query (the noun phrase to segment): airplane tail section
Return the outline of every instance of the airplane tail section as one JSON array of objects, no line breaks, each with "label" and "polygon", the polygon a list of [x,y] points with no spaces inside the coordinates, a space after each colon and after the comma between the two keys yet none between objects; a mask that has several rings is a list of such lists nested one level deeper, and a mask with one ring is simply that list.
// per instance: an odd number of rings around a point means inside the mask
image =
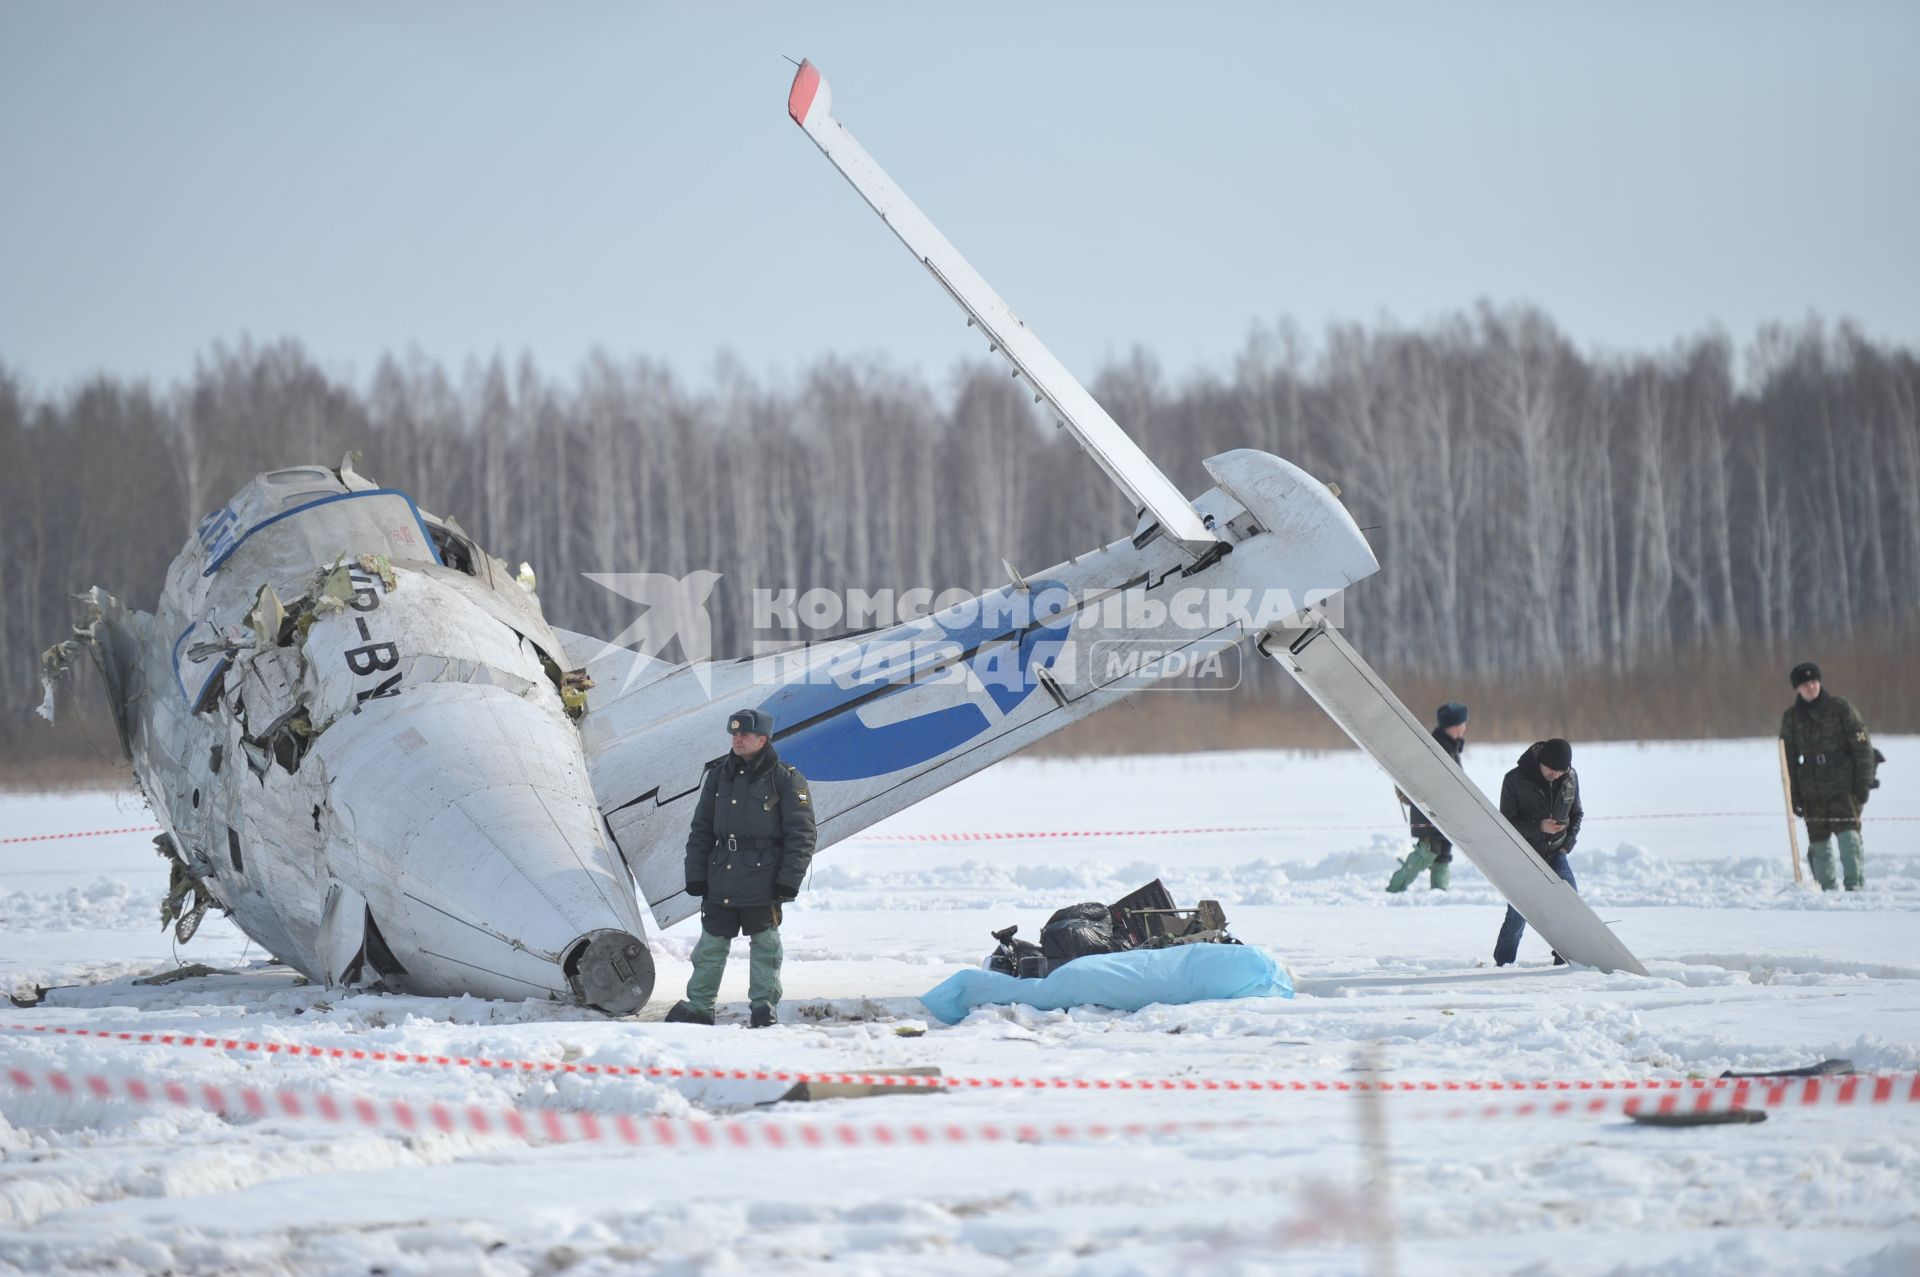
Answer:
[{"label": "airplane tail section", "polygon": [[695,913],[699,903],[684,893],[682,854],[703,764],[725,752],[722,725],[730,709],[751,705],[772,714],[779,753],[808,777],[822,848],[1164,678],[1195,672],[1197,661],[1226,660],[1252,634],[1447,833],[1568,959],[1605,970],[1643,971],[1638,962],[1574,893],[1540,862],[1391,693],[1315,610],[1326,598],[1378,570],[1378,561],[1336,491],[1281,458],[1244,448],[1207,459],[1216,487],[1188,501],[833,116],[831,88],[811,63],[804,63],[790,88],[788,113],[839,170],[1096,462],[1139,505],[1149,522],[1135,534],[1024,579],[936,615],[765,661],[694,667],[663,674],[589,710],[580,727],[607,827],[662,927]]},{"label": "airplane tail section", "polygon": [[1168,678],[1223,690],[1238,683],[1241,639],[1276,623],[1299,623],[1303,610],[1378,568],[1364,537],[1327,487],[1278,457],[1241,449],[1206,461],[1219,486],[1195,499],[1232,552],[1193,562],[1168,538],[1124,538],[921,620],[784,654],[706,667],[712,692],[698,686],[690,666],[593,705],[579,724],[594,785],[612,834],[661,926],[693,913],[699,903],[683,894],[682,862],[691,805],[705,763],[725,753],[727,712],[749,705],[771,714],[780,756],[808,776],[822,849],[1034,742]]}]

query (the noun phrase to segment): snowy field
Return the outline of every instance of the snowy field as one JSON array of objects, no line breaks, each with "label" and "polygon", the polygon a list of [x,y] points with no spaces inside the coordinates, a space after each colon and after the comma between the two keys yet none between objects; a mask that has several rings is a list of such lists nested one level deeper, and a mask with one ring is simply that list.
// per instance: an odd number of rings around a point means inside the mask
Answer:
[{"label": "snowy field", "polygon": [[[19,1025],[223,1035],[288,1044],[576,1063],[850,1070],[932,1065],[954,1076],[1468,1081],[1684,1078],[1848,1058],[1862,1071],[1920,1071],[1920,738],[1892,738],[1867,827],[1869,890],[1844,897],[1793,884],[1772,741],[1577,747],[1589,822],[1573,860],[1585,896],[1652,971],[1649,979],[1553,968],[1532,933],[1514,970],[1490,966],[1501,905],[1470,865],[1457,863],[1451,893],[1379,891],[1404,844],[1389,783],[1357,753],[1253,753],[1007,763],[822,856],[785,926],[787,999],[777,1028],[744,1029],[744,952],[732,963],[717,1029],[658,1022],[685,982],[693,922],[655,937],[658,992],[638,1022],[545,1005],[331,993],[304,985],[217,918],[177,954],[156,922],[165,876],[145,834],[0,845],[0,982],[17,995],[55,985],[41,1006],[0,1011],[0,1268],[29,1272],[568,1273],[1369,1273],[1706,1274],[1920,1274],[1920,1105],[1779,1108],[1761,1125],[1656,1130],[1608,1115],[1441,1118],[1455,1100],[1413,1093],[1376,1101],[1384,1137],[1363,1137],[1363,1104],[1348,1094],[962,1091],[761,1107],[780,1087],[316,1059],[26,1034]],[[1220,898],[1236,934],[1287,963],[1300,996],[1117,1012],[985,1008],[951,1029],[926,1016],[915,996],[991,949],[990,931],[1016,921],[1030,939],[1054,907],[1112,898],[1158,875],[1181,903]],[[15,1090],[10,1069],[330,1091],[341,1096],[767,1123],[1215,1122],[1223,1127],[992,1146],[672,1150],[527,1144],[502,1136],[363,1129]],[[0,838],[149,824],[134,794],[0,795]],[[1472,743],[1467,770],[1491,791],[1519,746]],[[159,986],[133,982],[190,960],[220,972]],[[905,834],[1074,834],[971,841],[909,841]]]}]

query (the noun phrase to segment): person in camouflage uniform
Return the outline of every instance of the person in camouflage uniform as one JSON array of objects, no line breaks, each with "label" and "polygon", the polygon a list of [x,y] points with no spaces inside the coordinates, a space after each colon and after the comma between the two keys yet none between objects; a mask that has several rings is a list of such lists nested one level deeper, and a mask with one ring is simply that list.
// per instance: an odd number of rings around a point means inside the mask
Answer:
[{"label": "person in camouflage uniform", "polygon": [[668,1011],[667,1021],[711,1025],[732,937],[740,933],[750,937],[750,1028],[772,1026],[781,996],[781,906],[797,898],[818,839],[807,779],[780,760],[769,739],[775,725],[767,710],[745,709],[730,715],[731,753],[708,767],[692,817],[685,862],[687,894],[703,898],[700,936],[692,952],[693,971],[685,998]]},{"label": "person in camouflage uniform", "polygon": [[1875,776],[1877,758],[1861,715],[1846,700],[1824,691],[1819,667],[1810,661],[1795,666],[1789,675],[1797,694],[1794,705],[1783,714],[1780,731],[1787,755],[1793,812],[1806,821],[1811,871],[1823,890],[1837,889],[1832,842],[1838,840],[1844,889],[1851,891],[1864,887],[1864,849],[1860,829],[1860,813],[1877,781]]},{"label": "person in camouflage uniform", "polygon": [[[1424,869],[1429,871],[1431,890],[1445,890],[1449,887],[1452,845],[1438,828],[1402,795],[1400,800],[1406,804],[1411,836],[1416,840],[1414,850],[1401,862],[1386,887],[1388,893],[1403,893]],[[1458,765],[1464,748],[1468,710],[1464,704],[1449,701],[1436,710],[1436,724],[1431,730],[1432,737]]]}]

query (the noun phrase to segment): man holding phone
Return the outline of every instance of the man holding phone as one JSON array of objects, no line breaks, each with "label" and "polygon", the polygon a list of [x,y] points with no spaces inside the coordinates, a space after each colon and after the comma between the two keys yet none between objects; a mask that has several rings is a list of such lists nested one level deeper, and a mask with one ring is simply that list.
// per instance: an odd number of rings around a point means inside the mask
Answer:
[{"label": "man holding phone", "polygon": [[[1499,805],[1501,813],[1528,844],[1563,881],[1578,890],[1568,859],[1584,819],[1577,774],[1571,766],[1571,743],[1558,737],[1531,745],[1504,778]],[[1526,926],[1523,916],[1509,905],[1493,953],[1496,966],[1503,967],[1514,962]],[[1555,952],[1554,965],[1565,963]]]}]

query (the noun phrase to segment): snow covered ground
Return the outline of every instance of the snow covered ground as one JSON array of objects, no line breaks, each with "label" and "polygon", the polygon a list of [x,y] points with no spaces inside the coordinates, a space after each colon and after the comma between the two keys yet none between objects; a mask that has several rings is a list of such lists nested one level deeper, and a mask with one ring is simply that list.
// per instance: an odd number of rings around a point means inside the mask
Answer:
[{"label": "snow covered ground", "polygon": [[[132,981],[177,965],[155,909],[165,878],[145,834],[0,845],[0,982],[16,994],[58,985],[40,1007],[0,1010],[0,1023],[237,1036],[275,1042],[545,1061],[839,1070],[935,1065],[950,1075],[1241,1078],[1482,1080],[1673,1078],[1848,1058],[1864,1071],[1920,1070],[1920,738],[1893,738],[1867,829],[1870,889],[1826,897],[1791,880],[1772,742],[1580,746],[1576,754],[1590,819],[1574,861],[1584,894],[1650,968],[1651,979],[1555,969],[1531,934],[1516,970],[1490,967],[1498,898],[1464,862],[1449,893],[1379,891],[1403,846],[1390,786],[1359,754],[1254,753],[1007,763],[820,857],[785,926],[788,998],[776,1029],[744,1030],[744,960],[733,963],[718,1029],[658,1023],[685,980],[693,923],[655,938],[659,992],[637,1023],[546,1005],[330,993],[304,985],[217,919],[176,956],[223,972],[155,987]],[[526,1145],[500,1136],[384,1132],[16,1091],[0,1078],[0,1266],[35,1272],[598,1273],[619,1271],[956,1273],[1380,1272],[1390,1250],[1409,1274],[1920,1273],[1920,1106],[1777,1109],[1763,1125],[1672,1130],[1637,1127],[1619,1116],[1429,1120],[1454,1101],[1413,1094],[1382,1099],[1387,1187],[1349,1094],[956,1091],[745,1110],[753,1122],[1239,1122],[1224,1129],[996,1146],[673,1151]],[[1017,921],[1029,937],[1058,905],[1115,897],[1159,875],[1181,903],[1220,898],[1235,932],[1290,965],[1300,997],[1115,1012],[985,1008],[951,1029],[929,1020],[914,997],[991,948],[988,931]],[[542,1075],[55,1038],[0,1028],[0,1066],[204,1084],[252,1082],[383,1098],[682,1117],[737,1112],[772,1093],[748,1084]],[[0,795],[0,838],[149,823],[135,795]],[[1491,790],[1519,747],[1473,743],[1468,771]],[[900,835],[993,832],[1095,835],[922,843]],[[1260,831],[1123,836],[1119,831],[1246,827]]]}]

